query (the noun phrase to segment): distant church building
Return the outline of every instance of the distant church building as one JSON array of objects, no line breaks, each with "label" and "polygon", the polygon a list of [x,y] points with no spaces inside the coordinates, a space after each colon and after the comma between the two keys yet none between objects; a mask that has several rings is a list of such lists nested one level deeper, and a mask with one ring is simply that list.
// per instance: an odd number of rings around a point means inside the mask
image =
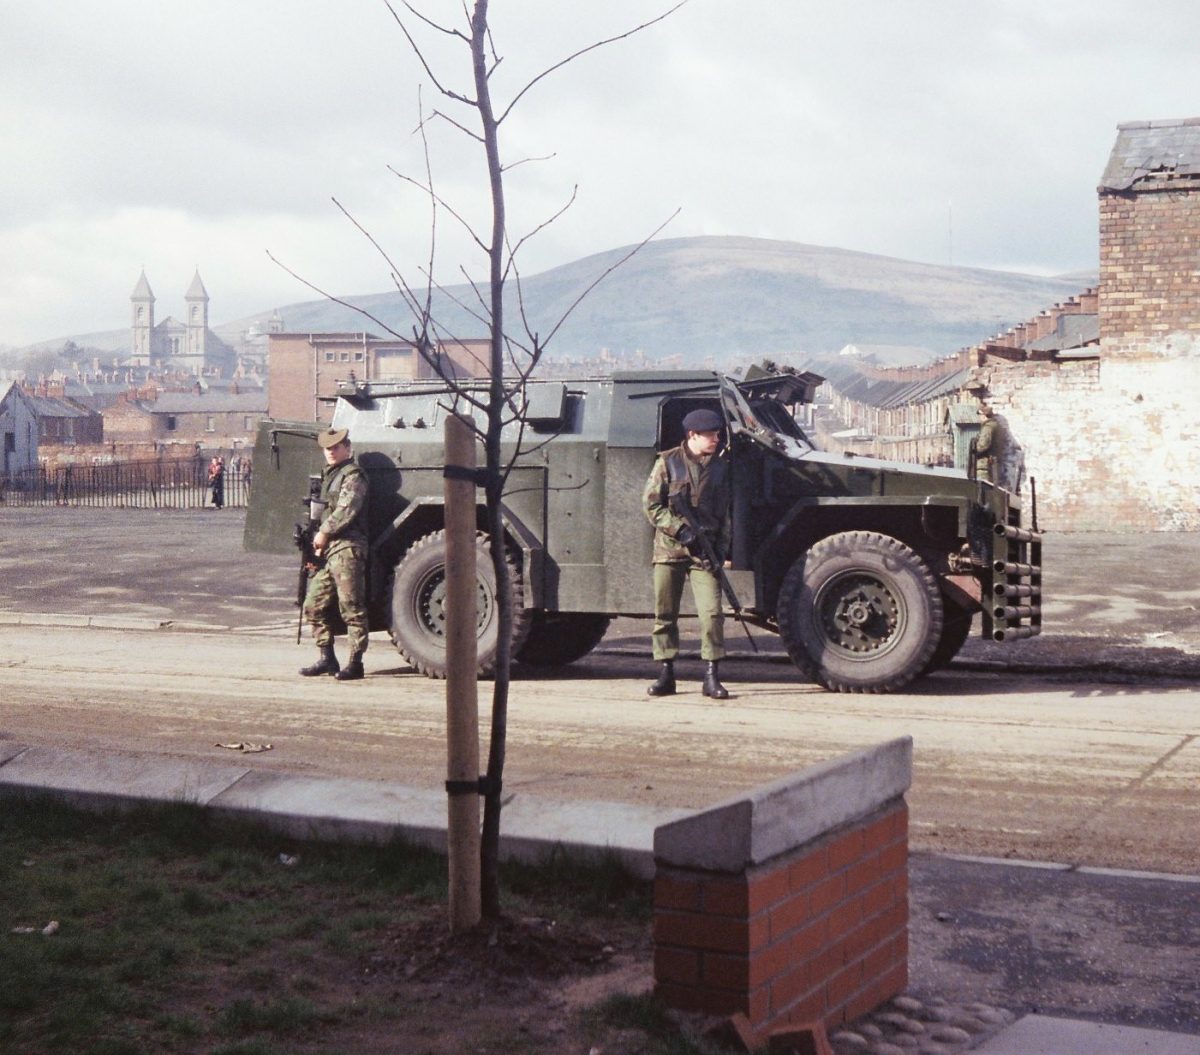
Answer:
[{"label": "distant church building", "polygon": [[143,270],[131,296],[132,338],[130,365],[160,368],[197,374],[218,370],[225,375],[232,374],[238,360],[235,350],[209,329],[209,296],[197,271],[185,295],[185,322],[170,316],[155,324],[155,298]]}]

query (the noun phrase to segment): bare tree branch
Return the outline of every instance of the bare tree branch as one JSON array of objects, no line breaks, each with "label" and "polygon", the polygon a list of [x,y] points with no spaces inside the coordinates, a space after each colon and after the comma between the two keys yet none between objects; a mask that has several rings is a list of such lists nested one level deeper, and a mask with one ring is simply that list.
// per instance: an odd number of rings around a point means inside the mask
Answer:
[{"label": "bare tree branch", "polygon": [[503,165],[501,169],[502,172],[508,172],[524,164],[534,161],[547,161],[556,157],[557,153],[555,152],[550,154],[542,156],[528,157],[512,163]]},{"label": "bare tree branch", "polygon": [[414,186],[435,199],[439,205],[458,221],[468,235],[480,249],[486,252],[488,247],[476,232],[469,222],[444,199],[436,195],[431,187],[396,169],[389,165],[387,167],[397,178]]},{"label": "bare tree branch", "polygon": [[595,287],[617,268],[626,262],[643,248],[678,215],[681,210],[677,208],[667,219],[622,257],[611,265],[584,289],[558,320],[542,344],[548,344],[566,320]]},{"label": "bare tree branch", "polygon": [[265,250],[269,259],[296,280],[323,298],[347,308],[359,314],[373,322],[391,336],[399,340],[408,341],[405,337],[368,310],[345,299],[332,294],[300,275],[275,257],[269,250]]},{"label": "bare tree branch", "polygon": [[[471,107],[477,107],[477,101],[447,88],[441,83],[431,67],[421,49],[411,34],[406,24],[389,1],[384,0],[385,4],[408,42],[411,49],[437,89],[441,94]],[[402,0],[407,8],[417,17],[434,28],[466,40],[468,39],[459,31],[447,31],[431,22],[410,6],[406,0]]]},{"label": "bare tree branch", "polygon": [[583,55],[599,48],[628,38],[662,21],[684,6],[689,0],[680,0],[680,2],[656,17],[621,34],[594,43],[573,53],[537,75],[516,94],[495,122],[501,125],[522,97],[544,78]]},{"label": "bare tree branch", "polygon": [[[402,4],[412,15],[431,28],[445,35],[457,38],[469,44],[469,39],[460,30],[450,27],[446,27],[436,23],[406,0],[401,0]],[[393,17],[397,13],[393,10]],[[464,15],[466,10],[464,4]]]},{"label": "bare tree branch", "polygon": [[396,264],[391,259],[387,252],[373,235],[335,198],[331,198],[334,204],[351,223],[372,245],[387,264],[394,281],[410,309],[415,315],[419,315],[419,304]]},{"label": "bare tree branch", "polygon": [[483,144],[484,138],[442,111],[434,109],[431,113],[431,117],[436,117],[445,121],[470,138],[477,142]]},{"label": "bare tree branch", "polygon": [[508,251],[510,264],[524,244],[535,236],[548,226],[563,216],[576,200],[578,192],[578,183],[572,189],[570,196],[564,205],[548,218],[521,237]]}]

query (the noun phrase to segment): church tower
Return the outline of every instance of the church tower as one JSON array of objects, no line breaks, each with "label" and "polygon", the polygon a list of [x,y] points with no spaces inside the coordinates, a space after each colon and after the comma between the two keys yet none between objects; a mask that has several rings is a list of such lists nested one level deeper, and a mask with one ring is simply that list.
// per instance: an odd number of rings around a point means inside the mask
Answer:
[{"label": "church tower", "polygon": [[150,365],[152,350],[152,337],[154,326],[154,307],[155,299],[143,270],[131,296],[132,326],[132,361],[134,365]]},{"label": "church tower", "polygon": [[206,364],[209,298],[197,269],[186,295],[186,333],[185,348],[188,363],[198,374]]}]

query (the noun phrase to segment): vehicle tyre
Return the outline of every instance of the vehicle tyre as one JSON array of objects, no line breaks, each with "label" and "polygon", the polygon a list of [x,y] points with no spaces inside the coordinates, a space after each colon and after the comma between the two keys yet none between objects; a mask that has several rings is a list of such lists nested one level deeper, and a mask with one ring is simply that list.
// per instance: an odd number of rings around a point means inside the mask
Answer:
[{"label": "vehicle tyre", "polygon": [[[417,671],[431,678],[445,678],[447,669],[445,600],[446,594],[446,533],[437,531],[419,540],[406,553],[396,568],[392,588],[390,632],[397,649]],[[499,637],[498,632],[499,616],[496,583],[487,536],[479,533],[476,539],[478,598],[478,639],[477,674],[486,677],[494,674]],[[523,604],[523,580],[517,561],[509,554],[506,559],[513,596],[512,650],[515,657],[529,632],[530,614]]]},{"label": "vehicle tyre", "polygon": [[946,668],[961,649],[970,635],[974,612],[950,601],[943,599],[943,627],[940,639],[923,673],[930,673]]},{"label": "vehicle tyre", "polygon": [[794,664],[808,677],[833,691],[875,693],[895,691],[923,673],[943,635],[943,606],[937,582],[923,560],[908,546],[893,538],[873,532],[853,531],[840,533],[821,540],[791,566],[781,584],[777,617],[780,635]]},{"label": "vehicle tyre", "polygon": [[528,637],[516,657],[520,662],[537,667],[552,667],[566,665],[584,657],[599,645],[611,622],[611,617],[598,613],[567,613],[534,611]]}]

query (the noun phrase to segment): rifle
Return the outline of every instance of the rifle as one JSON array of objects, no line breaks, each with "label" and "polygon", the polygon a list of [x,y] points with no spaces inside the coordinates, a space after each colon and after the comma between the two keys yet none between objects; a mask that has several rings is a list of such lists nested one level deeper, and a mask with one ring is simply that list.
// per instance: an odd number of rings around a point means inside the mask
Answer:
[{"label": "rifle", "polygon": [[703,560],[709,564],[736,618],[742,626],[754,652],[758,652],[757,646],[742,614],[742,608],[724,570],[723,562],[719,560],[711,539],[697,520],[694,509],[682,492],[678,492],[669,499],[668,505],[671,511],[682,518],[691,534],[690,540],[679,539],[692,553],[697,546]]},{"label": "rifle", "polygon": [[300,554],[300,563],[297,584],[296,603],[299,609],[297,632],[297,644],[301,643],[303,622],[303,610],[310,573],[323,565],[325,561],[314,552],[313,544],[325,505],[321,498],[322,476],[309,476],[309,495],[300,503],[307,508],[308,513],[305,524],[295,523],[292,539]]}]

